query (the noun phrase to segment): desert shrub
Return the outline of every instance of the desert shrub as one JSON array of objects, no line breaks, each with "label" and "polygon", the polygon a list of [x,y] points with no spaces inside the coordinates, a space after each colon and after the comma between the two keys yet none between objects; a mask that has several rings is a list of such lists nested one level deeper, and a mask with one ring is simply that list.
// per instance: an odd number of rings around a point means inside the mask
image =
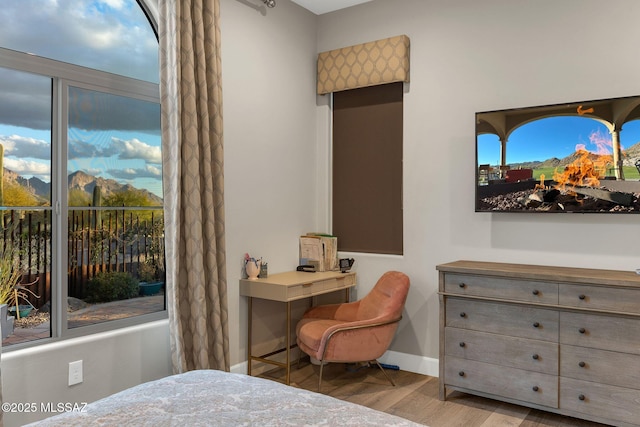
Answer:
[{"label": "desert shrub", "polygon": [[107,302],[117,300],[128,299],[139,295],[138,281],[128,273],[124,272],[101,272],[88,281],[85,300],[88,302]]}]

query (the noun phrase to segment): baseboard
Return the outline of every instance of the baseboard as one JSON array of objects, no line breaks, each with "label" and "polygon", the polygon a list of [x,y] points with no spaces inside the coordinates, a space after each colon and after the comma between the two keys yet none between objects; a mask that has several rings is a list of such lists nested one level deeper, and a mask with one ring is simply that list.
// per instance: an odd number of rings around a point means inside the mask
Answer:
[{"label": "baseboard", "polygon": [[378,360],[382,363],[393,365],[397,365],[402,370],[435,377],[439,377],[439,364],[438,359],[392,351],[388,351]]},{"label": "baseboard", "polygon": [[234,373],[245,374],[247,373],[247,361],[245,361],[234,365],[230,367],[230,372]]},{"label": "baseboard", "polygon": [[[439,377],[439,360],[422,356],[413,355],[392,351],[388,351],[378,360],[382,363],[399,366],[401,370],[417,373],[434,377]],[[243,362],[233,365],[230,370],[231,372],[245,374],[247,373],[247,362],[243,360]]]}]

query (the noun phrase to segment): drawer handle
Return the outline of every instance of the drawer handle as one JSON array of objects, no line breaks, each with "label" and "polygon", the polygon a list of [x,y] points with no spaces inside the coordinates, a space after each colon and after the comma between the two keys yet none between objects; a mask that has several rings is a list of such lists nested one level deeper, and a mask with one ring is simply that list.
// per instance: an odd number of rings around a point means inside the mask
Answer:
[{"label": "drawer handle", "polygon": [[534,392],[538,392],[539,391],[539,387],[537,386],[533,386],[532,389]]},{"label": "drawer handle", "polygon": [[586,295],[582,294],[577,297],[581,300],[585,300],[586,299]]},{"label": "drawer handle", "polygon": [[463,371],[459,371],[458,375],[461,377],[464,377],[465,376],[465,372]]},{"label": "drawer handle", "polygon": [[585,395],[581,394],[578,397],[579,400],[584,401],[586,399]]},{"label": "drawer handle", "polygon": [[460,342],[459,345],[461,347],[465,347],[466,345],[466,343],[464,342]]},{"label": "drawer handle", "polygon": [[461,288],[465,288],[466,286],[466,284],[464,283],[459,283],[459,287]]},{"label": "drawer handle", "polygon": [[540,291],[536,289],[537,290],[533,290],[532,293],[532,294],[537,296],[538,295],[540,294]]},{"label": "drawer handle", "polygon": [[533,325],[534,328],[538,328],[540,327],[540,323],[538,322],[534,322]]},{"label": "drawer handle", "polygon": [[465,318],[467,316],[465,312],[461,312],[460,315],[460,317]]},{"label": "drawer handle", "polygon": [[313,285],[314,283],[312,282],[310,283],[305,283],[301,285],[304,287],[309,287]]},{"label": "drawer handle", "polygon": [[579,332],[580,334],[584,334],[586,333],[586,329],[584,328],[579,328]]},{"label": "drawer handle", "polygon": [[539,355],[538,354],[535,354],[531,357],[535,360],[538,360],[539,359]]},{"label": "drawer handle", "polygon": [[584,368],[586,365],[587,364],[583,361],[581,361],[577,364],[581,367]]}]

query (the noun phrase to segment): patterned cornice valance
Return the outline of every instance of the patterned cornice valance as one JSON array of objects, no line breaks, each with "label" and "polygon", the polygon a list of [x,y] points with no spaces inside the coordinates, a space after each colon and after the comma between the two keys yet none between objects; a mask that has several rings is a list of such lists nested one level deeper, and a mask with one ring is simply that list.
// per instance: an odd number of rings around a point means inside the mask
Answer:
[{"label": "patterned cornice valance", "polygon": [[343,48],[320,53],[317,62],[317,93],[322,94],[363,87],[402,81],[409,82],[409,53],[410,41],[406,35],[389,38]]}]

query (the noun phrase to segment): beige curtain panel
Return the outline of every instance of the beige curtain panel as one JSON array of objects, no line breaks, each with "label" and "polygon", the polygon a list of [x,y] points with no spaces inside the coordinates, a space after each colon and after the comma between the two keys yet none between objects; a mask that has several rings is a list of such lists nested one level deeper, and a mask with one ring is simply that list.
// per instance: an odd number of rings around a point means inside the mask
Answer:
[{"label": "beige curtain panel", "polygon": [[225,239],[221,63],[220,56],[219,0],[159,0],[159,39],[160,43],[164,205],[165,219],[166,273],[167,300],[173,367],[175,374],[197,369],[216,369],[230,371],[229,350]]},{"label": "beige curtain panel", "polygon": [[398,36],[320,53],[317,62],[317,94],[323,94],[357,88],[396,82],[409,82],[409,63],[410,39],[405,35]]}]

